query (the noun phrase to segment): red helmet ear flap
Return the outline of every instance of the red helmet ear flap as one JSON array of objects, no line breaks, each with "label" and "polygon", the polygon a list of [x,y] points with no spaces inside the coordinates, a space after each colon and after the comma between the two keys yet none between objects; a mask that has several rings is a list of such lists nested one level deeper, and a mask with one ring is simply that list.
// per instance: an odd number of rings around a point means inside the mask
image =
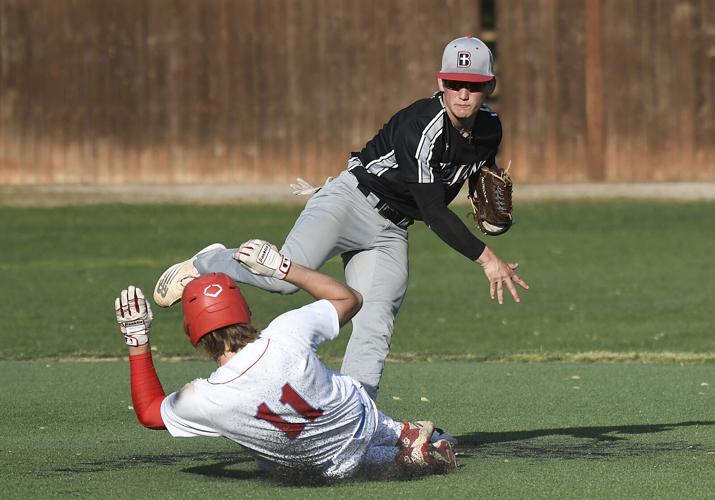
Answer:
[{"label": "red helmet ear flap", "polygon": [[184,289],[181,302],[184,319],[185,332],[194,348],[203,336],[213,331],[226,326],[243,323],[244,324],[250,323],[250,310],[244,298],[235,282],[224,273],[210,273],[193,280]]}]

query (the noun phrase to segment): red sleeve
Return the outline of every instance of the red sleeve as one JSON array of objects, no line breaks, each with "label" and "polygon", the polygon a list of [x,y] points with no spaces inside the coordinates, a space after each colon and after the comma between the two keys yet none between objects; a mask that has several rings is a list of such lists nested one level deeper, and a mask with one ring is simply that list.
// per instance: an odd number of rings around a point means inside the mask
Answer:
[{"label": "red sleeve", "polygon": [[151,353],[129,355],[130,366],[131,388],[133,406],[139,422],[145,427],[156,430],[165,429],[160,410],[161,404],[166,395],[162,387],[154,367]]}]

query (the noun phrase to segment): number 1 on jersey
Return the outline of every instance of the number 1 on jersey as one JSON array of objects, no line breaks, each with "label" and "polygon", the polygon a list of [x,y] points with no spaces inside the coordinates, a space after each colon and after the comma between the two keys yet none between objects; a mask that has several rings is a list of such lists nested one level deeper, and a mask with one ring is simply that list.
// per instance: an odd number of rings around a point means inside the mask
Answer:
[{"label": "number 1 on jersey", "polygon": [[[280,402],[285,405],[291,406],[297,413],[311,421],[317,418],[323,414],[323,410],[314,408],[309,404],[287,383],[282,388]],[[286,433],[289,439],[295,439],[305,429],[305,423],[292,423],[288,422],[278,415],[264,402],[258,406],[256,418],[268,421],[277,428]]]}]

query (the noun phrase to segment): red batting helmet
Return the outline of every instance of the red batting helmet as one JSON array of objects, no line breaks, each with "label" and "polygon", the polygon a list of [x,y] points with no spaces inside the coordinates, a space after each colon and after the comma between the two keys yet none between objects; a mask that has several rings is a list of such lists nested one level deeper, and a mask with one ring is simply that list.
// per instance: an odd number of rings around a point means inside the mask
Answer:
[{"label": "red batting helmet", "polygon": [[221,273],[210,273],[193,280],[185,287],[182,297],[182,306],[185,331],[194,348],[204,335],[220,328],[234,324],[250,322],[250,310],[236,283],[228,275]]}]

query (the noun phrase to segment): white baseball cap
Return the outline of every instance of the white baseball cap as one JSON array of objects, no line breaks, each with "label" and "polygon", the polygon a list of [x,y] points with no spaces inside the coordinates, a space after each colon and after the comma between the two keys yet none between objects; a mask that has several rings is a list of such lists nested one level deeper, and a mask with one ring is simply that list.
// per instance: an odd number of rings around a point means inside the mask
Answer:
[{"label": "white baseball cap", "polygon": [[493,56],[486,44],[477,38],[469,36],[456,39],[450,42],[445,48],[443,53],[441,70],[436,76],[441,79],[474,82],[484,82],[492,80],[495,76],[493,72]]}]

